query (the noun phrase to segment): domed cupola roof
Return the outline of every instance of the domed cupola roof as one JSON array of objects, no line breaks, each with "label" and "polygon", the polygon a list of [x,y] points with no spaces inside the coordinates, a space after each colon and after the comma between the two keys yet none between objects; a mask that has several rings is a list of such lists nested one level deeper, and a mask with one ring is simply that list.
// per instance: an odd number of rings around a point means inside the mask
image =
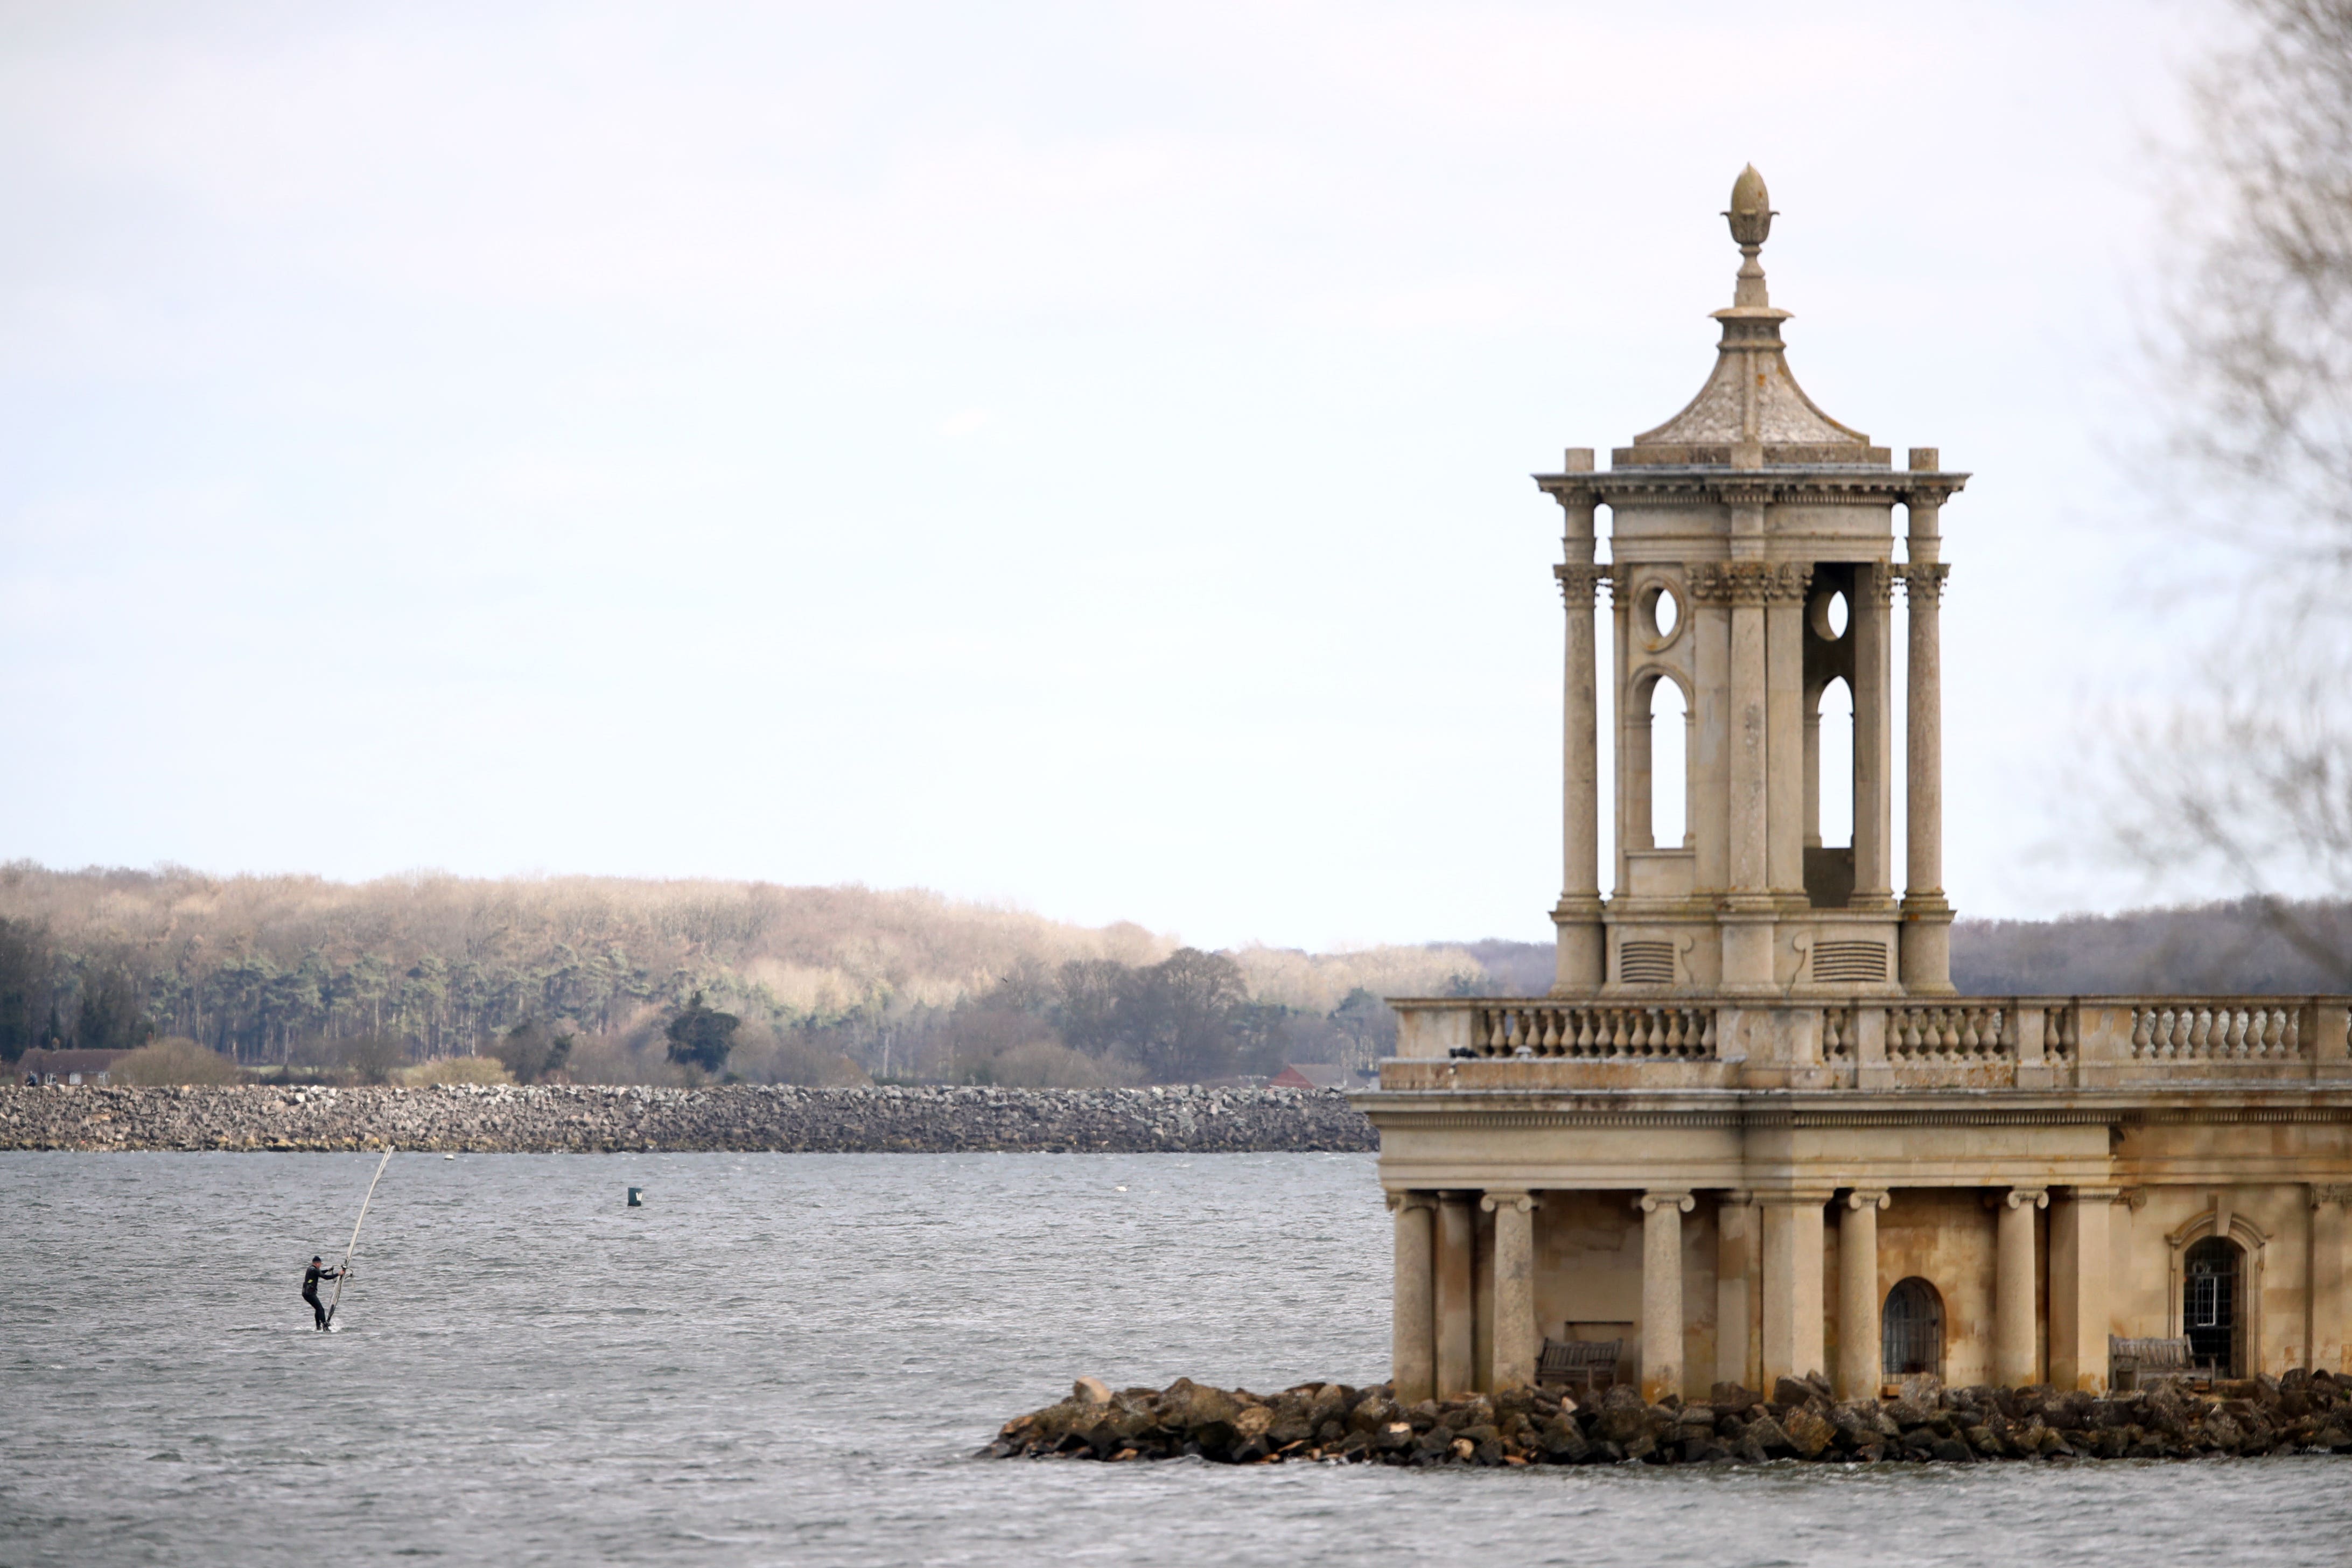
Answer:
[{"label": "domed cupola roof", "polygon": [[1736,181],[1727,218],[1743,257],[1732,306],[1712,313],[1723,325],[1717,364],[1705,385],[1685,407],[1664,424],[1635,437],[1633,447],[1612,452],[1614,466],[1700,466],[1738,468],[1830,465],[1886,467],[1889,452],[1822,412],[1802,391],[1787,364],[1779,327],[1791,313],[1770,307],[1759,255],[1774,217],[1763,177],[1749,164]]}]

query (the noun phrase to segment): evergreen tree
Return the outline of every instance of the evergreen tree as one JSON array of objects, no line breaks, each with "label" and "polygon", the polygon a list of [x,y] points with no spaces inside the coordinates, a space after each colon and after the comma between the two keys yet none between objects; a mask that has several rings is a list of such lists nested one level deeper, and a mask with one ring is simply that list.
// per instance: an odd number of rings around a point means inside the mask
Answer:
[{"label": "evergreen tree", "polygon": [[740,1021],[736,1016],[706,1007],[701,990],[695,991],[687,1007],[670,1021],[665,1032],[668,1041],[667,1055],[670,1061],[695,1066],[708,1073],[716,1074],[723,1068]]}]

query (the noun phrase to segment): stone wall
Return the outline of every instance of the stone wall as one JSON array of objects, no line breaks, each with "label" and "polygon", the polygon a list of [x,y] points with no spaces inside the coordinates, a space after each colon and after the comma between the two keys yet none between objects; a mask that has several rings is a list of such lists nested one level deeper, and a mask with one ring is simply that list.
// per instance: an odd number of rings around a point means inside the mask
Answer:
[{"label": "stone wall", "polygon": [[693,1090],[598,1086],[369,1088],[149,1088],[62,1087],[0,1089],[0,1150],[337,1150],[376,1147],[467,1152],[731,1151],[944,1152],[974,1151],[1172,1152],[1375,1151],[1377,1133],[1339,1092],[1171,1088],[1084,1090],[937,1088],[817,1089],[739,1085]]}]

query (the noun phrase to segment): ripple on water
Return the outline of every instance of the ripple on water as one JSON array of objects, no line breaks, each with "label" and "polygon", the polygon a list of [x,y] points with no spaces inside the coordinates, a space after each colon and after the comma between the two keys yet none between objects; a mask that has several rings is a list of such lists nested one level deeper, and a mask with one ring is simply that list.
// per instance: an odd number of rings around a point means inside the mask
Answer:
[{"label": "ripple on water", "polygon": [[[1266,1389],[1314,1375],[1372,1382],[1386,1363],[1388,1226],[1368,1155],[515,1156],[394,1160],[379,1194],[337,1336],[315,1335],[297,1294],[301,1262],[347,1237],[369,1155],[0,1155],[0,1373],[8,1442],[0,1473],[0,1563],[30,1563],[368,1561],[890,1563],[1449,1562],[1641,1565],[2342,1563],[2352,1528],[2352,1468],[2326,1458],[2032,1467],[1419,1472],[1362,1468],[986,1463],[967,1457],[1003,1418],[1057,1397],[1078,1373],[1160,1386],[1178,1375]],[[626,1210],[630,1184],[659,1201]]]}]

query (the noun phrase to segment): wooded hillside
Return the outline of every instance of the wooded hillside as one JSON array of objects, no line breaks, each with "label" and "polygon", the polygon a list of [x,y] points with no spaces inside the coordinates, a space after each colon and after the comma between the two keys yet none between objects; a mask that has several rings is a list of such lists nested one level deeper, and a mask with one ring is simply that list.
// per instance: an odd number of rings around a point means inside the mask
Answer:
[{"label": "wooded hillside", "polygon": [[1268,1059],[1311,1049],[1310,1060],[1376,1048],[1360,1019],[1386,1015],[1373,996],[1476,984],[1485,971],[1460,949],[1402,947],[1328,955],[1252,948],[1170,966],[1179,943],[1130,923],[1092,929],[919,891],[585,878],[486,880],[425,874],[348,885],[309,877],[209,877],[183,869],[58,871],[18,861],[0,868],[0,1056],[46,1042],[110,1049],[155,1035],[185,1037],[246,1062],[337,1061],[346,1042],[395,1040],[409,1058],[468,1055],[526,1024],[576,1037],[565,1070],[575,1076],[667,1076],[666,1052],[647,1049],[695,994],[740,1020],[730,1070],[826,1082],[861,1075],[986,1078],[997,1058],[1026,1049],[1011,1071],[1079,1082],[1264,1069]]}]

